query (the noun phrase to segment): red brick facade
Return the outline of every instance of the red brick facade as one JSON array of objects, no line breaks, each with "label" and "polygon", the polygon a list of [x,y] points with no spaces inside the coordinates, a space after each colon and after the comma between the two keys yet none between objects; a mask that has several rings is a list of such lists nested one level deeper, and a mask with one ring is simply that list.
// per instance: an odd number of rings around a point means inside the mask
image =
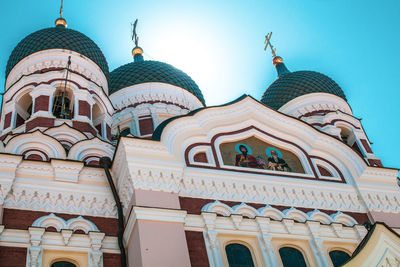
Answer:
[{"label": "red brick facade", "polygon": [[317,167],[321,175],[324,176],[332,177],[332,174],[325,168],[319,165],[317,165]]},{"label": "red brick facade", "polygon": [[139,119],[139,125],[140,133],[141,135],[145,135],[152,134],[154,131],[154,127],[152,118],[141,118],[143,119]]},{"label": "red brick facade", "polygon": [[[179,197],[180,204],[182,210],[186,210],[190,214],[201,214],[201,208],[208,203],[216,201],[212,199],[204,199],[185,197]],[[362,224],[369,220],[367,213],[347,212],[347,211],[342,213],[344,213],[352,217],[360,224]],[[240,202],[226,201],[219,200],[223,203],[231,207],[241,204]],[[256,209],[263,207],[268,203],[264,204],[252,203],[246,203],[246,204],[255,208]],[[290,208],[289,206],[271,205],[272,207],[276,208],[281,211]],[[310,208],[296,207],[297,209],[306,213],[314,210],[314,208]],[[320,209],[320,211],[328,214],[328,215],[338,212],[335,210],[328,210]]]},{"label": "red brick facade", "polygon": [[106,127],[107,139],[110,140],[111,140],[111,136],[112,138],[111,133],[111,128],[107,123]]},{"label": "red brick facade", "polygon": [[103,266],[106,267],[116,267],[121,266],[121,258],[120,254],[104,253],[103,254]]},{"label": "red brick facade", "polygon": [[89,103],[85,101],[79,100],[79,115],[85,116],[89,118],[92,116],[90,116],[91,112]]},{"label": "red brick facade", "polygon": [[6,247],[0,246],[0,267],[26,267],[27,250],[26,248],[14,247]]},{"label": "red brick facade", "polygon": [[198,152],[200,153],[196,153],[194,156],[194,160],[195,162],[208,163],[207,156],[205,152]]},{"label": "red brick facade", "polygon": [[368,140],[362,139],[360,139],[360,141],[362,144],[367,153],[373,153],[367,141]]},{"label": "red brick facade", "polygon": [[33,112],[42,111],[48,111],[49,109],[49,96],[42,95],[35,98],[35,111]]},{"label": "red brick facade", "polygon": [[97,136],[97,132],[89,123],[77,121],[73,121],[73,123],[72,127],[82,132],[88,132],[92,134],[93,136]]},{"label": "red brick facade", "polygon": [[192,267],[206,267],[210,266],[209,263],[204,239],[203,234],[202,232],[189,231],[185,231],[186,239],[189,252],[190,261]]},{"label": "red brick facade", "polygon": [[4,125],[4,129],[7,129],[9,126],[10,128],[12,116],[12,112],[10,112],[5,115]]},{"label": "red brick facade", "polygon": [[20,125],[24,124],[25,120],[17,113],[16,126],[17,127],[22,126]]},{"label": "red brick facade", "polygon": [[[32,225],[34,221],[40,217],[45,216],[50,214],[50,212],[33,211],[27,210],[8,209],[6,208],[3,213],[3,224],[7,228],[16,229],[20,229],[25,230]],[[117,236],[118,228],[118,220],[113,218],[109,218],[90,216],[81,216],[92,222],[98,227],[100,231],[110,236]],[[66,220],[77,217],[80,215],[56,213],[54,213],[58,216]]]},{"label": "red brick facade", "polygon": [[41,117],[37,117],[32,120],[27,122],[26,125],[26,131],[29,131],[35,128],[36,127],[42,127],[49,128],[54,126],[54,118]]}]

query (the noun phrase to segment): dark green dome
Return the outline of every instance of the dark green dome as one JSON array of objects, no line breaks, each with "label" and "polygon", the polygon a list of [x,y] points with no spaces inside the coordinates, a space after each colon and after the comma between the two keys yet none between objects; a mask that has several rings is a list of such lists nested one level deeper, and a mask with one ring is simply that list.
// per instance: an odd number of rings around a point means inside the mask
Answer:
[{"label": "dark green dome", "polygon": [[274,109],[277,110],[290,101],[300,96],[312,93],[329,93],[338,96],[347,101],[343,92],[339,85],[326,75],[313,71],[303,71],[289,72],[283,74],[269,86],[262,97],[261,102]]},{"label": "dark green dome", "polygon": [[117,68],[110,73],[110,94],[111,94],[123,88],[138,84],[153,82],[167,83],[184,89],[195,95],[204,105],[205,103],[202,93],[197,85],[187,74],[171,65],[162,62],[146,60],[147,61],[137,61],[126,64]]},{"label": "dark green dome", "polygon": [[6,69],[6,77],[17,63],[24,58],[36,52],[51,49],[65,49],[74,51],[87,57],[97,64],[101,68],[107,79],[109,76],[109,71],[107,61],[99,47],[89,38],[85,35],[77,31],[60,26],[48,28],[37,31],[24,38],[13,50],[9,58]]}]

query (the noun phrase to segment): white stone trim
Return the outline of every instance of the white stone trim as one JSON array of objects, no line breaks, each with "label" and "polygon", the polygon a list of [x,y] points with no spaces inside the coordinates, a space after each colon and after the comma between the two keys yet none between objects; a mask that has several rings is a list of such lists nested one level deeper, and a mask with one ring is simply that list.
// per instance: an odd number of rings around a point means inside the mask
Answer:
[{"label": "white stone trim", "polygon": [[351,109],[347,102],[341,98],[335,95],[327,93],[311,93],[309,94],[303,95],[291,100],[280,108],[279,109],[280,112],[296,117],[299,117],[307,113],[320,110],[333,110],[331,111],[339,110],[343,112],[351,115],[352,113]]}]

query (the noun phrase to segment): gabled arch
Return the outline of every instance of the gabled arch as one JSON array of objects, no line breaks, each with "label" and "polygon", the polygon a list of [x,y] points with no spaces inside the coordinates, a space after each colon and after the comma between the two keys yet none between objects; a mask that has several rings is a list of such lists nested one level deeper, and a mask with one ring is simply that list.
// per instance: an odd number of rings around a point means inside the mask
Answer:
[{"label": "gabled arch", "polygon": [[245,216],[249,218],[253,218],[257,216],[258,215],[258,211],[254,208],[250,206],[245,203],[242,202],[241,204],[237,205],[236,205],[232,207],[234,215],[235,214],[239,214]]},{"label": "gabled arch", "polygon": [[112,158],[115,148],[110,144],[96,137],[91,139],[81,141],[73,145],[70,150],[68,155],[68,159],[76,160],[81,161],[88,160],[93,161],[95,157],[99,159],[105,156]]},{"label": "gabled arch", "polygon": [[333,219],[327,214],[316,209],[307,213],[308,216],[311,220],[318,221],[323,224],[331,224],[333,221]]},{"label": "gabled arch", "polygon": [[62,142],[66,142],[72,145],[80,141],[88,139],[88,137],[83,133],[71,127],[65,123],[64,123],[59,126],[53,127],[48,129],[44,131],[44,133],[57,139],[60,143],[65,144]]},{"label": "gabled arch", "polygon": [[66,221],[62,218],[57,216],[53,213],[50,214],[45,216],[43,216],[37,219],[33,222],[32,226],[37,227],[47,228],[50,227],[54,227],[58,232],[62,230],[63,229],[68,229],[68,227]]},{"label": "gabled arch", "polygon": [[36,150],[40,151],[48,156],[48,158],[53,158],[66,159],[66,153],[61,143],[54,138],[44,134],[38,130],[35,131],[28,133],[20,134],[15,136],[10,139],[5,148],[6,153],[22,155],[27,151]]},{"label": "gabled arch", "polygon": [[304,222],[308,220],[309,220],[309,218],[307,214],[293,207],[290,208],[285,210],[284,209],[283,213],[285,216],[285,218],[292,219],[298,222]]},{"label": "gabled arch", "polygon": [[225,204],[217,200],[216,200],[213,202],[208,203],[202,207],[201,211],[204,212],[211,212],[224,216],[230,216],[233,212],[232,208]]},{"label": "gabled arch", "polygon": [[80,230],[84,231],[86,235],[87,234],[92,231],[100,232],[99,231],[98,227],[92,222],[80,216],[67,220],[67,221],[53,213],[50,214],[37,219],[33,222],[32,226],[46,228],[50,227],[54,227],[57,231],[61,231],[62,229],[66,229],[75,231]]},{"label": "gabled arch", "polygon": [[87,234],[92,231],[94,231],[98,232],[99,230],[97,226],[93,223],[90,221],[86,219],[81,216],[74,218],[68,220],[66,223],[68,227],[68,229],[70,229],[74,231],[81,230]]},{"label": "gabled arch", "polygon": [[262,207],[258,209],[259,214],[262,216],[268,217],[272,219],[280,221],[281,220],[286,216],[279,210],[269,205],[264,206],[266,207]]},{"label": "gabled arch", "polygon": [[352,217],[339,211],[335,213],[330,215],[334,222],[340,223],[344,225],[352,227],[353,226],[358,222]]}]

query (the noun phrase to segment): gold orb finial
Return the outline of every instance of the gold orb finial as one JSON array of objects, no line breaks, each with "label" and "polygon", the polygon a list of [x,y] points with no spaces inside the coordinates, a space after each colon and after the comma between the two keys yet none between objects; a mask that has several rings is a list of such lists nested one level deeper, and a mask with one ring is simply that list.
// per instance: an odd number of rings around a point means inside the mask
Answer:
[{"label": "gold orb finial", "polygon": [[67,23],[65,19],[61,17],[59,18],[55,21],[55,26],[60,26],[67,27]]},{"label": "gold orb finial", "polygon": [[283,59],[281,57],[277,56],[276,55],[273,59],[273,65],[275,66],[281,63],[283,63]]},{"label": "gold orb finial", "polygon": [[141,55],[143,54],[143,50],[139,47],[135,47],[134,49],[133,47],[132,54],[134,58],[135,56],[136,55]]}]

